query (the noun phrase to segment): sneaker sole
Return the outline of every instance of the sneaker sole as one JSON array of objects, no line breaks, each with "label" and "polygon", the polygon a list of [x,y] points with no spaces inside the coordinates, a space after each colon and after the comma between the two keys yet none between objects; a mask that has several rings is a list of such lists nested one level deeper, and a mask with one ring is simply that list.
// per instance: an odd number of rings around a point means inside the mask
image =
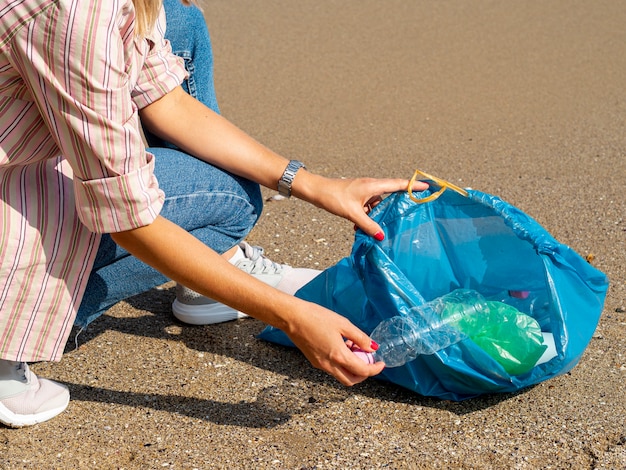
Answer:
[{"label": "sneaker sole", "polygon": [[7,408],[0,402],[0,423],[13,428],[19,428],[27,426],[31,426],[49,420],[63,412],[67,408],[70,399],[68,394],[66,402],[62,405],[56,408],[40,413],[28,415],[15,414]]},{"label": "sneaker sole", "polygon": [[206,305],[191,305],[182,303],[175,299],[172,305],[172,311],[174,316],[183,323],[194,325],[206,325],[226,322],[249,317],[249,316],[223,304],[212,304],[208,310]]}]

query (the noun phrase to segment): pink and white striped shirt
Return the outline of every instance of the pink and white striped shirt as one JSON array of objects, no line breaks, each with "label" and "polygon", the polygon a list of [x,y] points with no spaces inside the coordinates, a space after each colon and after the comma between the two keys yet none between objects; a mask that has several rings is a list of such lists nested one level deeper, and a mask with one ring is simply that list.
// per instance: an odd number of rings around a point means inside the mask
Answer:
[{"label": "pink and white striped shirt", "polygon": [[132,0],[4,0],[0,7],[0,358],[25,361],[60,360],[91,269],[101,233],[122,231],[150,224],[162,208],[163,195],[153,174],[153,156],[145,152],[137,110],[162,97],[181,83],[185,76],[183,63],[172,54],[168,42],[164,40],[165,17],[162,10],[157,26],[148,38],[138,38],[134,33],[135,12]]}]

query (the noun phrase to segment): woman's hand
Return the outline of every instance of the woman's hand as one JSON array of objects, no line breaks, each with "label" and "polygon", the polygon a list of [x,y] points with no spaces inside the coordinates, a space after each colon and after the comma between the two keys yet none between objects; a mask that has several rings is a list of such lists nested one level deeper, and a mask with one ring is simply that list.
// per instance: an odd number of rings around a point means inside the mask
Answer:
[{"label": "woman's hand", "polygon": [[294,315],[295,318],[284,331],[310,362],[313,366],[330,374],[347,387],[361,382],[369,377],[379,374],[384,368],[384,363],[367,364],[352,352],[346,343],[346,338],[350,345],[355,344],[361,349],[368,352],[374,351],[372,342],[370,338],[345,318],[314,303],[300,301],[298,307],[303,310]]},{"label": "woman's hand", "polygon": [[[366,233],[380,240],[384,239],[384,234],[380,226],[368,216],[371,209],[380,203],[384,194],[408,190],[409,180],[401,179],[381,179],[369,178],[347,179],[336,179],[324,178],[301,169],[296,175],[293,185],[293,194],[329,212],[349,220]],[[416,181],[412,187],[413,191],[421,191],[429,188],[427,183]]]},{"label": "woman's hand", "polygon": [[373,351],[370,338],[345,318],[318,305],[281,292],[238,269],[190,234],[171,222],[159,216],[152,224],[128,231],[112,234],[113,240],[138,258],[157,269],[168,277],[200,293],[248,314],[287,333],[294,343],[314,366],[327,372],[346,385],[353,385],[379,373],[384,367],[383,363],[367,364],[351,352],[344,340],[349,340],[361,349],[369,352]]}]

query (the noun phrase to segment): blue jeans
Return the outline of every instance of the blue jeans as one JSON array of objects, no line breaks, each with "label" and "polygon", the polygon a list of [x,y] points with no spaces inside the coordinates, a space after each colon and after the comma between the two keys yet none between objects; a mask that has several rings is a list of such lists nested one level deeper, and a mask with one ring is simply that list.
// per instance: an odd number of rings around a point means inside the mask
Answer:
[{"label": "blue jeans", "polygon": [[[219,253],[225,252],[244,238],[256,224],[262,210],[262,199],[259,185],[206,163],[177,149],[172,145],[146,133],[146,138],[150,146],[147,150],[155,155],[155,174],[166,196],[161,215],[180,226]],[[75,323],[84,327],[101,315],[116,303],[131,296],[144,292],[169,280],[159,272],[142,262],[114,243],[109,235],[103,235],[96,258]],[[179,0],[164,0],[167,22],[166,38],[171,41],[173,52],[184,58],[189,77],[183,84],[184,90],[219,113],[213,82],[213,58],[209,35],[203,15],[197,7],[184,7]]]}]

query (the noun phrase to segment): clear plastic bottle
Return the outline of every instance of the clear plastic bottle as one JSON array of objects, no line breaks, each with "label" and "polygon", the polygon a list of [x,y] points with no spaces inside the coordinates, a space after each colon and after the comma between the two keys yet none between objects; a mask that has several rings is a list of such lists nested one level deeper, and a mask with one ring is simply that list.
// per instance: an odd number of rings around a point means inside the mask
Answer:
[{"label": "clear plastic bottle", "polygon": [[[381,322],[374,330],[370,336],[380,347],[375,353],[369,353],[359,350],[353,351],[366,362],[371,363],[382,361],[389,367],[398,367],[414,359],[420,355],[426,355],[433,354],[472,335],[472,331],[478,331],[484,324],[480,317],[489,313],[487,302],[477,291],[466,289],[458,289],[452,292],[411,310],[409,315],[396,316]],[[456,326],[463,322],[463,332]]]}]

